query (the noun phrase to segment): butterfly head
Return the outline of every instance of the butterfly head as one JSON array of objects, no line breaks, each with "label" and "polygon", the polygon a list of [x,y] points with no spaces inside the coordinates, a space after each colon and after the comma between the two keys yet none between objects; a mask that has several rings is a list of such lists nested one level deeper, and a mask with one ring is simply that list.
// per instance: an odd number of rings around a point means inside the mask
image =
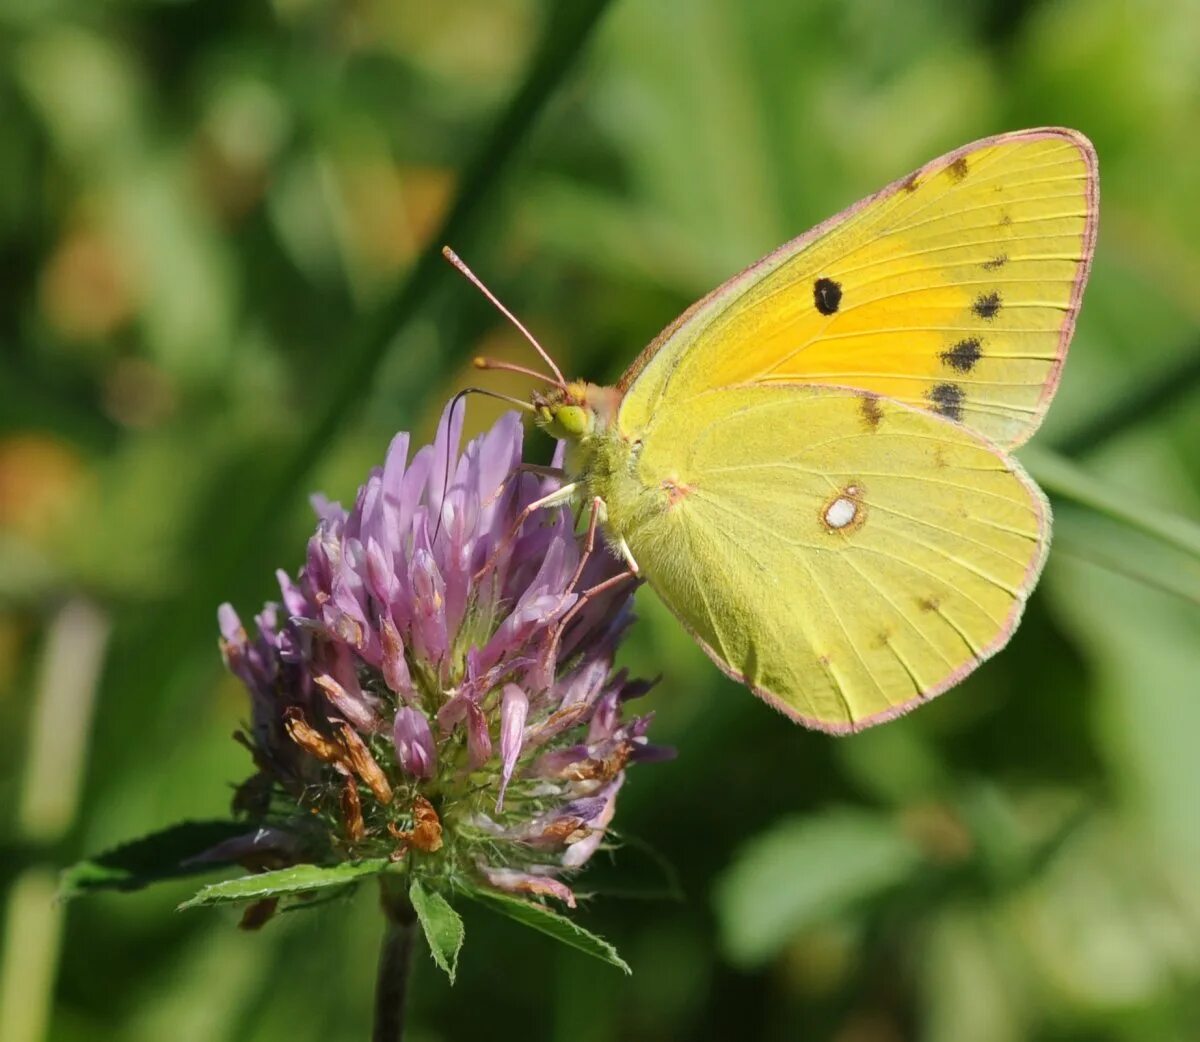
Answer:
[{"label": "butterfly head", "polygon": [[620,395],[615,388],[607,388],[577,380],[545,393],[535,392],[532,401],[536,424],[553,438],[581,442],[608,428],[615,417]]}]

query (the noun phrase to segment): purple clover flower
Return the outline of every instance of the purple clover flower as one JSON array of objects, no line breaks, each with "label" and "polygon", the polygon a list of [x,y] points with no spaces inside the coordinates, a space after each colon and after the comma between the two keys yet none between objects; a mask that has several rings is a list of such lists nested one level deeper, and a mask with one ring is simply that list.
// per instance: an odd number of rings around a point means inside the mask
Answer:
[{"label": "purple clover flower", "polygon": [[434,442],[409,458],[408,434],[394,437],[383,467],[372,471],[350,510],[317,497],[318,526],[297,579],[278,572],[282,603],[265,605],[252,640],[228,603],[218,611],[224,659],[251,694],[250,734],[239,736],[252,752],[259,773],[240,789],[237,804],[273,837],[289,835],[294,859],[327,861],[372,856],[408,857],[431,876],[575,902],[563,878],[582,867],[602,843],[629,763],[670,754],[645,738],[650,716],[627,716],[625,705],[650,687],[613,670],[614,653],[632,618],[628,584],[588,598],[582,593],[620,570],[615,558],[600,548],[586,559],[569,510],[541,510],[522,520],[523,510],[555,485],[520,468],[523,429],[518,415],[510,412],[458,454],[462,423],[448,407]]}]

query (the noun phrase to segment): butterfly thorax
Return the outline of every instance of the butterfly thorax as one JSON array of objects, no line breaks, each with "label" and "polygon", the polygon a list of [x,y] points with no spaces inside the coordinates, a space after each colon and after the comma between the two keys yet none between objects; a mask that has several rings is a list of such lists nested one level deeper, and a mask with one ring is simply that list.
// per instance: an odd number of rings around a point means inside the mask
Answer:
[{"label": "butterfly thorax", "polygon": [[544,394],[536,394],[533,400],[536,424],[553,437],[568,441],[565,469],[571,480],[579,483],[586,499],[597,497],[604,502],[608,521],[605,527],[609,535],[623,536],[631,526],[636,526],[644,512],[655,509],[655,505],[646,501],[647,488],[635,474],[637,447],[619,431],[617,416],[622,396],[619,389],[578,381]]}]

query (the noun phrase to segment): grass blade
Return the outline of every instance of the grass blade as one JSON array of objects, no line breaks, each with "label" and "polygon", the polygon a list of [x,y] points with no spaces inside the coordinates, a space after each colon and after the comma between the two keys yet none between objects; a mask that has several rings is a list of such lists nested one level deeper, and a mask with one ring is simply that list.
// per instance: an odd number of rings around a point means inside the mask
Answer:
[{"label": "grass blade", "polygon": [[1030,473],[1052,497],[1069,501],[1151,536],[1200,560],[1200,524],[1144,501],[1139,493],[1116,491],[1061,456],[1043,451],[1022,452],[1022,459]]},{"label": "grass blade", "polygon": [[[552,6],[541,44],[515,94],[461,174],[459,192],[444,221],[394,296],[369,319],[331,380],[332,389],[301,440],[280,465],[231,503],[225,483],[218,484],[209,501],[197,511],[199,531],[221,533],[218,546],[205,534],[206,556],[213,566],[197,571],[195,583],[151,624],[131,648],[115,654],[107,682],[115,688],[144,676],[166,676],[179,669],[180,648],[212,647],[213,615],[220,600],[237,600],[241,590],[262,588],[256,553],[269,542],[277,520],[293,504],[302,483],[342,425],[360,412],[352,405],[370,383],[395,336],[418,315],[438,278],[456,277],[439,250],[448,239],[462,244],[545,106],[572,67],[610,0],[581,0],[577,3]],[[437,359],[440,371],[447,371],[454,360],[448,357]],[[424,386],[439,373],[425,372]]]}]

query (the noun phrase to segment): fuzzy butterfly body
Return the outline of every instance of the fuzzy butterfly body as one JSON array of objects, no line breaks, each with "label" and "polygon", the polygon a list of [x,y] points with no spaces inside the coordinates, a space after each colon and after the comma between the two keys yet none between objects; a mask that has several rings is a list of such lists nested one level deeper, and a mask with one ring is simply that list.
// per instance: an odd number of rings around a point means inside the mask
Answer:
[{"label": "fuzzy butterfly body", "polygon": [[1008,641],[1046,557],[1051,519],[1044,496],[1007,451],[1025,441],[1040,423],[1058,381],[1091,261],[1098,210],[1096,158],[1090,143],[1075,131],[1051,128],[1018,132],[980,141],[940,158],[781,247],[698,302],[658,337],[612,389],[572,383],[534,401],[540,424],[573,442],[570,489],[603,504],[605,537],[630,561],[720,667],[800,723],[837,733],[857,730],[900,714],[955,684]]}]

